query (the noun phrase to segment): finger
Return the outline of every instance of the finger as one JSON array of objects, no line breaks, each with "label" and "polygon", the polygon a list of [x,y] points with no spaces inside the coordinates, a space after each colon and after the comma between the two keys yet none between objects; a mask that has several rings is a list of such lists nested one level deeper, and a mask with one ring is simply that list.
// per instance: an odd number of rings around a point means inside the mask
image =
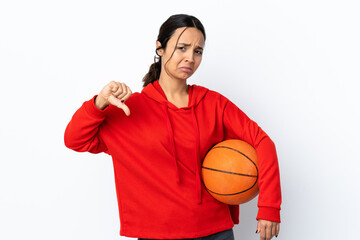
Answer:
[{"label": "finger", "polygon": [[112,93],[116,92],[117,91],[119,87],[117,83],[115,81],[111,81],[108,85],[110,88]]},{"label": "finger", "polygon": [[273,223],[271,229],[271,238],[274,236],[276,236],[276,228],[277,224],[275,223]]},{"label": "finger", "polygon": [[266,240],[266,228],[264,224],[263,225],[262,221],[259,221],[259,228],[260,236],[260,240]]},{"label": "finger", "polygon": [[265,229],[260,229],[260,240],[266,240],[266,232],[265,231],[261,231]]},{"label": "finger", "polygon": [[257,225],[256,234],[260,233],[260,223],[258,220]]},{"label": "finger", "polygon": [[276,226],[276,235],[275,236],[277,237],[279,233],[280,227],[280,226],[279,222]]},{"label": "finger", "polygon": [[116,83],[116,87],[113,88],[112,95],[115,95],[113,96],[117,97],[123,93],[124,92],[124,88],[122,87],[121,83]]},{"label": "finger", "polygon": [[132,94],[132,92],[130,88],[128,87],[127,86],[126,95],[121,98],[122,101],[126,101]]},{"label": "finger", "polygon": [[271,239],[273,235],[272,234],[272,227],[271,226],[267,226],[265,232],[266,232],[266,236],[265,236],[267,240],[270,240]]},{"label": "finger", "polygon": [[123,83],[121,83],[121,87],[122,91],[118,96],[119,99],[122,100],[123,100],[124,96],[126,95],[128,91],[128,87]]}]

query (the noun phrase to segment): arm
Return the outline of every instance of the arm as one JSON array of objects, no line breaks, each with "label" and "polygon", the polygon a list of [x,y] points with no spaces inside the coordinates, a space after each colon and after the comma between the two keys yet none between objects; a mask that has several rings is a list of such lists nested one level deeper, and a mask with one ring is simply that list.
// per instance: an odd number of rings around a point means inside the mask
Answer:
[{"label": "arm", "polygon": [[100,110],[95,106],[95,102],[96,96],[88,101],[84,102],[82,106],[76,111],[71,120],[67,126],[65,131],[64,140],[66,147],[79,152],[85,152],[98,153],[102,152],[107,151],[107,147],[100,138],[99,133],[101,128],[101,124],[105,119],[105,110]]},{"label": "arm", "polygon": [[93,153],[107,152],[107,148],[100,136],[101,128],[101,124],[105,119],[106,107],[110,104],[115,106],[123,110],[128,117],[130,114],[130,110],[124,102],[132,95],[132,92],[128,86],[124,83],[122,83],[111,81],[101,91],[98,96],[96,96],[90,100],[85,102],[76,112],[73,116],[66,129],[64,139],[67,147],[76,151],[83,152],[87,151]]},{"label": "arm", "polygon": [[280,180],[278,163],[276,151],[274,143],[262,129],[244,113],[234,104],[229,100],[225,106],[223,118],[225,135],[226,139],[240,139],[245,141],[252,145],[256,149],[259,163],[259,191],[258,204],[259,212],[258,210],[257,220],[262,219],[280,223],[280,211],[281,197]]}]

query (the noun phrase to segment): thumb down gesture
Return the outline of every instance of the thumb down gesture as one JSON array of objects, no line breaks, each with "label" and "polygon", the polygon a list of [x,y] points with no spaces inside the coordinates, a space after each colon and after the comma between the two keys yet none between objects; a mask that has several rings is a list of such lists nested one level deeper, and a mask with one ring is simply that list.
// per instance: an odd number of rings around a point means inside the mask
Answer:
[{"label": "thumb down gesture", "polygon": [[132,95],[132,92],[128,86],[124,83],[117,82],[113,81],[112,81],[106,85],[101,91],[95,100],[95,104],[98,109],[102,110],[110,104],[111,104],[123,110],[128,117],[130,114],[130,110],[126,104],[125,105],[125,101]]}]

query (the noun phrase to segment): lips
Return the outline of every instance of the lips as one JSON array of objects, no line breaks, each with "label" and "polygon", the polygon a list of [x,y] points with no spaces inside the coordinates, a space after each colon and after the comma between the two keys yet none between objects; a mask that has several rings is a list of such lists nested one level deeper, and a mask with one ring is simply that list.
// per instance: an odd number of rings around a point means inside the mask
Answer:
[{"label": "lips", "polygon": [[188,67],[180,67],[180,71],[181,70],[188,73],[192,73],[193,72],[192,68]]}]

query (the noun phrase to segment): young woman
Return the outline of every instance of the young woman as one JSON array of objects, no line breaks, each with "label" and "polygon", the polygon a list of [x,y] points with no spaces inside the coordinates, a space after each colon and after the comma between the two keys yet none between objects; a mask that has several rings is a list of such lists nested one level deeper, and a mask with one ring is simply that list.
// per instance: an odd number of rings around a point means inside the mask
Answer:
[{"label": "young woman", "polygon": [[144,87],[140,93],[133,93],[125,83],[110,82],[95,96],[80,107],[73,116],[65,131],[65,143],[68,148],[81,152],[87,151],[93,153],[105,152],[112,156],[121,225],[120,235],[129,237],[153,239],[234,239],[232,227],[239,222],[239,206],[229,205],[217,201],[208,193],[202,184],[200,174],[201,162],[212,146],[226,139],[241,139],[249,143],[257,150],[259,162],[259,173],[258,224],[256,232],[260,232],[260,239],[270,239],[279,233],[281,194],[278,163],[274,144],[264,131],[253,121],[248,118],[239,108],[219,93],[197,85],[187,85],[187,80],[197,69],[201,63],[206,37],[204,27],[198,19],[192,16],[181,14],[172,16],[161,26],[156,45],[157,59],[144,78]]}]

